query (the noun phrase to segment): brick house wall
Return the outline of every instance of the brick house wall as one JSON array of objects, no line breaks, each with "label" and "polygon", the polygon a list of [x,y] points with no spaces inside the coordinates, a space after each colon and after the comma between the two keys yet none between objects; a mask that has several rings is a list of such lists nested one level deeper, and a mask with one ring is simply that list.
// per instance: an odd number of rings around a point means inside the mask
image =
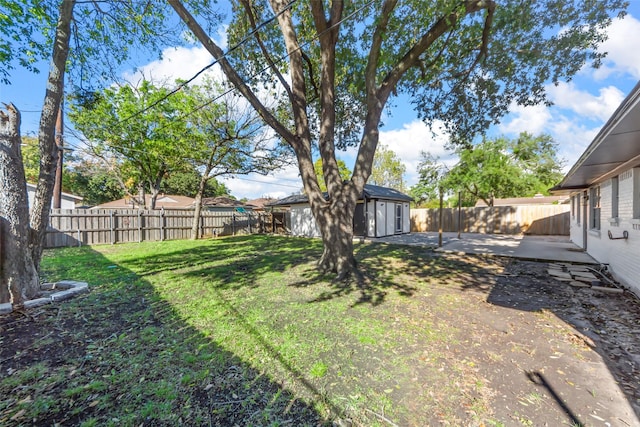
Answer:
[{"label": "brick house wall", "polygon": [[[640,297],[640,168],[633,168],[625,171],[616,176],[594,184],[588,190],[571,193],[572,200],[570,238],[577,245],[584,248],[584,238],[586,234],[586,251],[598,262],[609,265],[609,269],[616,279]],[[592,203],[593,188],[600,187],[600,229],[593,228],[592,218],[593,214]],[[622,237],[625,230],[628,234],[628,239],[610,239],[609,231],[613,238]],[[616,199],[617,201],[617,216],[616,213]],[[618,190],[616,198],[616,185]]]}]

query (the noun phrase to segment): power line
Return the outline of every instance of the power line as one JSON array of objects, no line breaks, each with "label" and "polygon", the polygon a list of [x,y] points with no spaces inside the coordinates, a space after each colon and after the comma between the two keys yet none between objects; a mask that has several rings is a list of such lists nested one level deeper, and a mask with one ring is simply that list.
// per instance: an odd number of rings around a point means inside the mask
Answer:
[{"label": "power line", "polygon": [[[236,50],[244,44],[260,29],[278,17],[287,10],[290,9],[296,0],[292,0],[279,12],[268,20],[264,21],[248,34],[239,42],[222,55],[222,57],[214,61],[199,71],[192,77],[164,96],[150,105],[115,123],[115,125],[123,123],[142,114],[170,97],[196,78],[205,71],[225,57],[230,53]],[[319,33],[300,45],[296,50],[301,50],[315,40],[319,39],[322,35],[352,18],[366,8],[373,4],[376,0],[371,0]],[[232,92],[238,90],[234,87],[231,87],[215,97],[185,113],[175,118],[173,122],[161,126],[156,130],[161,130],[173,126],[175,122],[183,120],[198,111],[210,105]],[[272,65],[268,65],[260,70],[249,76],[247,80],[242,80],[244,84],[261,74],[270,69]],[[274,63],[279,63],[290,57],[291,53],[286,53],[280,57],[275,59]],[[146,150],[137,149],[126,147],[122,147],[124,150],[135,151],[146,154]],[[65,126],[76,138],[81,139],[76,131],[69,127]]]},{"label": "power line", "polygon": [[[339,21],[327,28],[299,46],[296,50],[300,50],[304,47],[308,46],[311,42],[321,37],[322,35],[351,18],[361,11],[373,4],[375,0],[371,0],[359,8]],[[178,121],[185,118],[220,99],[230,93],[237,90],[234,86],[219,95],[204,103],[196,107],[189,112],[177,117],[175,120]],[[267,65],[250,76],[249,76],[248,80],[250,80],[270,69],[272,65]],[[283,61],[291,55],[291,53],[286,53],[274,61],[275,64]],[[174,125],[170,123],[159,128],[159,130]],[[248,81],[242,80],[245,85]]]},{"label": "power line", "polygon": [[218,63],[221,59],[225,58],[244,44],[261,29],[268,24],[272,22],[292,7],[296,0],[291,0],[282,10],[268,19],[262,22],[257,26],[237,43],[229,49],[220,57],[201,69],[197,73],[187,80],[181,83],[175,88],[168,93],[146,107],[119,121],[115,124],[120,124],[140,115],[163,102],[170,97],[192,82],[203,73]]},{"label": "power line", "polygon": [[290,188],[301,189],[301,184],[300,186],[296,186],[290,185],[271,182],[261,181],[247,178],[243,178],[235,176],[234,177],[230,179],[237,179],[239,180],[252,182],[269,185],[284,187]]}]

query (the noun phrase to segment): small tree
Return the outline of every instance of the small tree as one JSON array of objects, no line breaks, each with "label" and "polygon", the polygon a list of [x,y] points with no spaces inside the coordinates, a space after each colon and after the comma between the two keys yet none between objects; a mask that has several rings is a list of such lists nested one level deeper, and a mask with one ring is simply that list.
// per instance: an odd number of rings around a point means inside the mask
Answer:
[{"label": "small tree", "polygon": [[192,88],[185,92],[194,111],[185,118],[189,132],[189,136],[183,157],[202,173],[194,202],[195,208],[191,236],[192,240],[198,238],[203,195],[210,180],[222,176],[256,173],[265,174],[288,164],[290,153],[273,135],[267,132],[261,119],[251,107],[236,97],[223,95],[218,102],[211,103],[210,98],[215,97],[222,91],[218,84],[210,80],[202,86]]},{"label": "small tree", "polygon": [[[84,134],[93,153],[103,159],[107,159],[121,181],[123,189],[141,206],[146,206],[146,191],[151,194],[149,209],[155,209],[155,203],[161,188],[162,179],[168,171],[182,168],[184,150],[189,131],[182,120],[177,120],[189,105],[184,93],[180,92],[167,99],[168,89],[155,87],[148,80],[143,80],[138,88],[127,84],[118,88],[109,88],[92,96],[78,99],[72,104],[69,116],[76,128]],[[137,194],[133,194],[126,183],[128,179],[133,179],[138,189]]]},{"label": "small tree", "polygon": [[461,160],[447,173],[443,186],[448,189],[463,189],[468,194],[474,197],[473,204],[479,198],[489,206],[493,206],[493,198],[520,197],[532,196],[538,193],[546,193],[562,176],[561,170],[562,162],[557,157],[556,152],[557,146],[547,134],[536,137],[523,132],[519,137],[513,140],[502,137],[486,140],[469,148],[457,151]]},{"label": "small tree", "polygon": [[409,193],[418,207],[427,202],[434,201],[439,198],[439,190],[443,184],[443,180],[446,176],[447,170],[444,165],[439,162],[439,158],[434,156],[427,152],[421,151],[421,161],[418,167],[419,178],[417,183],[409,189]]}]

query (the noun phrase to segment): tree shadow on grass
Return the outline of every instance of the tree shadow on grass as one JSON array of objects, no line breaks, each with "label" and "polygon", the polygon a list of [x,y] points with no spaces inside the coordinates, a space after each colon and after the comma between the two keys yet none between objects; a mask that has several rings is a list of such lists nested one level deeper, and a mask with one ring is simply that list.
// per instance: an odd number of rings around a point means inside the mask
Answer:
[{"label": "tree shadow on grass", "polygon": [[447,281],[462,272],[470,278],[483,277],[489,273],[482,265],[473,259],[463,260],[447,260],[429,249],[419,247],[381,243],[364,243],[356,246],[355,255],[358,262],[358,273],[345,280],[332,280],[330,276],[317,271],[309,271],[304,274],[305,279],[291,284],[295,287],[311,287],[320,283],[329,282],[329,290],[324,290],[309,302],[321,302],[354,294],[358,296],[352,306],[364,304],[376,306],[384,303],[388,295],[393,292],[403,297],[412,297],[420,288],[421,283],[435,281]]},{"label": "tree shadow on grass", "polygon": [[315,240],[261,235],[253,235],[204,240],[197,243],[190,242],[184,249],[168,252],[156,253],[149,257],[142,257],[125,261],[121,264],[145,277],[165,272],[172,272],[188,278],[198,277],[204,280],[210,279],[219,289],[236,289],[256,286],[258,279],[271,272],[281,272],[298,265],[307,263],[317,258],[321,252],[321,243]]},{"label": "tree shadow on grass", "polygon": [[[43,262],[42,272],[51,279],[68,279],[89,281],[91,292],[73,300],[32,310],[0,317],[1,342],[0,349],[0,425],[18,425],[29,422],[39,425],[69,424],[172,425],[315,425],[327,423],[327,419],[309,404],[297,399],[295,395],[270,379],[184,321],[169,302],[161,297],[150,283],[122,265],[113,268],[114,262],[87,247],[50,251]],[[155,259],[151,265],[157,271],[162,264]],[[169,262],[177,254],[171,254],[163,262]],[[70,270],[74,277],[66,276]],[[314,388],[312,394],[320,396]]]}]

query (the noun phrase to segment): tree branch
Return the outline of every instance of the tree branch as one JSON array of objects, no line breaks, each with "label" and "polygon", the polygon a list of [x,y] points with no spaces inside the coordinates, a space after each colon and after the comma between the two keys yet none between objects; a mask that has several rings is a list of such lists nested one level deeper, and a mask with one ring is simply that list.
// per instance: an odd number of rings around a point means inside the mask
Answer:
[{"label": "tree branch", "polygon": [[[486,9],[495,9],[495,2],[492,0],[468,0],[463,3],[465,9],[461,10],[454,10],[447,15],[440,18],[408,51],[398,62],[394,68],[387,74],[377,91],[377,97],[378,101],[386,102],[392,90],[394,90],[402,76],[412,67],[417,64],[421,55],[441,36],[446,32],[454,28],[463,17],[469,14]],[[483,31],[483,39],[486,33],[487,41],[493,14],[492,12],[489,19],[485,22],[485,27]]]},{"label": "tree branch", "polygon": [[[342,188],[342,182],[335,154],[335,122],[336,118],[335,105],[335,76],[336,46],[339,34],[339,22],[342,15],[343,5],[342,1],[333,1],[330,20],[326,19],[322,2],[316,1],[311,3],[311,11],[319,38],[321,49],[320,112],[320,132],[318,145],[322,161],[323,177],[330,197]],[[333,28],[331,22],[335,22]]]},{"label": "tree branch", "polygon": [[242,4],[249,19],[256,40],[264,56],[270,67],[276,76],[287,93],[290,99],[292,98],[291,88],[277,68],[269,52],[263,42],[257,29],[257,25],[256,23],[254,14],[250,4],[249,0],[240,0],[241,4]]},{"label": "tree branch", "polygon": [[271,127],[287,141],[294,148],[300,144],[299,138],[291,132],[278,120],[271,113],[262,103],[248,86],[242,79],[224,56],[222,49],[213,41],[190,13],[179,0],[168,0],[168,2],[187,26],[200,41],[210,54],[217,60],[228,79],[247,99],[264,120]]}]

